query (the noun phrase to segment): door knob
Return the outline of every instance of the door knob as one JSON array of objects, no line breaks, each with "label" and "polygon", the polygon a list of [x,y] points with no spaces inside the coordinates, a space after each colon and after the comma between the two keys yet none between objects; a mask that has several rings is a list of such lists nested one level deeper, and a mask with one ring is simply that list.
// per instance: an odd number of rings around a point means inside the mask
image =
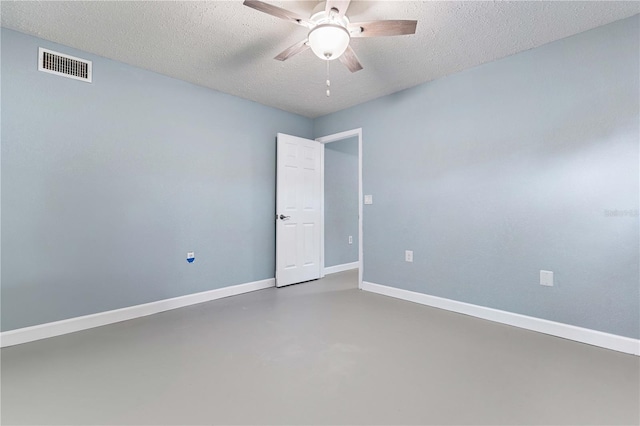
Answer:
[{"label": "door knob", "polygon": [[286,220],[290,219],[290,216],[286,216],[282,214],[280,214],[279,218],[282,220]]}]

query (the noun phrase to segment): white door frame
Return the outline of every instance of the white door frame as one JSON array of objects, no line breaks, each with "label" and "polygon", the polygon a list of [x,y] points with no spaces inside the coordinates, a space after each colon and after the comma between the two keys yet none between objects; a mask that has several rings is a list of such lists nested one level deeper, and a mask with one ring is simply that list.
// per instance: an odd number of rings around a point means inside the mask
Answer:
[{"label": "white door frame", "polygon": [[[358,244],[358,288],[362,288],[363,276],[363,197],[362,174],[362,128],[350,130],[317,138],[316,141],[324,144],[338,141],[357,136],[358,138]],[[324,172],[324,148],[321,152],[321,220],[320,227],[321,238],[320,259],[321,276],[324,277],[325,257],[324,209],[325,203]]]}]

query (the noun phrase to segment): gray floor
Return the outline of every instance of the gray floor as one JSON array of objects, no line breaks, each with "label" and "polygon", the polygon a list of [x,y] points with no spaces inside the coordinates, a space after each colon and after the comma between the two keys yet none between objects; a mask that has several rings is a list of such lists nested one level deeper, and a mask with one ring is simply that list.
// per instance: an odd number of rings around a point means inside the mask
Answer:
[{"label": "gray floor", "polygon": [[269,289],[28,344],[2,349],[2,424],[491,424],[639,424],[639,358],[357,290],[355,271],[331,275],[322,280],[279,289]]}]

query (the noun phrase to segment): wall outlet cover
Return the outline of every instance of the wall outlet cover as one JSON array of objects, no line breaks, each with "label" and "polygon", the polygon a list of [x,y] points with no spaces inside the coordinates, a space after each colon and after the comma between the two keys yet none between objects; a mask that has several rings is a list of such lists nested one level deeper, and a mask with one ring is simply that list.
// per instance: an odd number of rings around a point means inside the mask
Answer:
[{"label": "wall outlet cover", "polygon": [[405,253],[405,261],[408,262],[413,262],[413,251],[409,250],[406,250]]},{"label": "wall outlet cover", "polygon": [[373,204],[373,200],[372,195],[365,195],[364,198],[364,204],[371,205],[369,204]]}]

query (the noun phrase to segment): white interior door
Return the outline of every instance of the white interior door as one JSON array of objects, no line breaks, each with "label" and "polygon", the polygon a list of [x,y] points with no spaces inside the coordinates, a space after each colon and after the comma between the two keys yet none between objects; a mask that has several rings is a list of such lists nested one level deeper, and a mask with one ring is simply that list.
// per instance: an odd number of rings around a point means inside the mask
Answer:
[{"label": "white interior door", "polygon": [[322,177],[321,156],[324,146],[319,142],[279,133],[277,137],[276,230],[276,286],[281,287],[287,285],[320,278],[321,270],[321,204],[322,194],[321,183]]}]

